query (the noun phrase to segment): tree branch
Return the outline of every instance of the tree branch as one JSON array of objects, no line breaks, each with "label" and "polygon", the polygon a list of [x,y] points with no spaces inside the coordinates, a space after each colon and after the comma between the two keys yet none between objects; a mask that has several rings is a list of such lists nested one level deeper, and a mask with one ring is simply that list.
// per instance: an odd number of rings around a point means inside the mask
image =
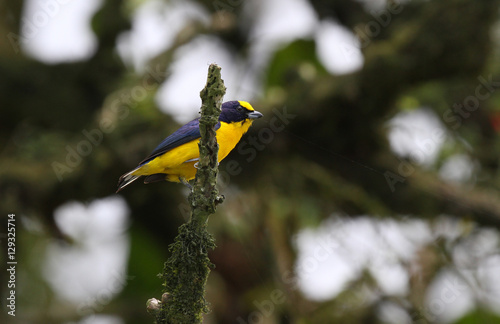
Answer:
[{"label": "tree branch", "polygon": [[161,306],[156,299],[149,299],[147,306],[148,310],[155,316],[157,323],[190,323],[202,323],[202,314],[208,312],[208,304],[205,299],[205,287],[210,270],[213,266],[208,257],[208,250],[215,248],[215,243],[212,235],[207,232],[208,216],[214,213],[218,204],[222,202],[223,198],[219,196],[216,186],[216,182],[218,170],[218,147],[215,128],[221,111],[222,100],[226,89],[222,80],[219,66],[212,64],[209,68],[206,86],[200,93],[202,101],[201,116],[199,125],[201,136],[199,144],[200,158],[194,186],[188,198],[192,213],[189,222],[181,226],[174,243],[170,245],[171,256],[165,264],[162,276],[164,280],[165,292],[162,297]]}]

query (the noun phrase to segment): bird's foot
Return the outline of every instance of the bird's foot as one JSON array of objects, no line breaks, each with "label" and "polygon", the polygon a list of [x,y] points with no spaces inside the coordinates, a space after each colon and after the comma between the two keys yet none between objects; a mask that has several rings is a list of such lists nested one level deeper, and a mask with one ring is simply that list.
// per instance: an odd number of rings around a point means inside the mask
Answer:
[{"label": "bird's foot", "polygon": [[179,181],[186,186],[191,190],[193,189],[192,185],[184,178],[183,177],[179,177]]}]

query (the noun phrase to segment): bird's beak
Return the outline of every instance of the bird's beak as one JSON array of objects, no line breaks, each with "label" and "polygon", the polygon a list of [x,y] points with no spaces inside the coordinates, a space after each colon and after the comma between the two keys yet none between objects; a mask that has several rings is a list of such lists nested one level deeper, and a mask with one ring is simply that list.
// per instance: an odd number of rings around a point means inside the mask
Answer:
[{"label": "bird's beak", "polygon": [[263,114],[257,111],[252,111],[247,114],[247,117],[250,119],[257,119],[263,117]]}]

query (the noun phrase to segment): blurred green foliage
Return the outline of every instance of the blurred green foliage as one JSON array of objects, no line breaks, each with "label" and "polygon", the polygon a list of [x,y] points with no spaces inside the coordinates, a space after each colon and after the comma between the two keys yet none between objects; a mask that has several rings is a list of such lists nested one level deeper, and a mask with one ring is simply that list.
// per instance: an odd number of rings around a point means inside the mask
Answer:
[{"label": "blurred green foliage", "polygon": [[[500,101],[496,85],[488,97],[465,117],[450,109],[473,94],[482,80],[500,80],[498,41],[498,0],[387,1],[387,8],[401,7],[385,26],[361,2],[348,0],[309,0],[319,20],[336,21],[359,36],[364,62],[360,70],[344,75],[329,74],[317,56],[314,39],[302,39],[286,44],[273,53],[261,79],[262,97],[251,103],[267,117],[261,124],[257,122],[248,135],[258,139],[284,111],[294,116],[261,150],[254,147],[255,155],[232,153],[227,160],[236,161],[243,171],[230,177],[230,185],[220,189],[228,198],[209,223],[218,245],[210,256],[216,267],[209,280],[208,298],[214,311],[205,318],[207,323],[249,322],[256,310],[255,301],[277,299],[269,316],[262,317],[262,323],[386,323],[379,310],[389,302],[397,304],[411,323],[438,323],[438,319],[422,316],[426,293],[441,270],[457,267],[453,257],[441,260],[443,250],[451,256],[456,246],[486,228],[500,229],[499,168],[499,130],[494,128]],[[91,59],[74,63],[44,64],[16,51],[7,37],[0,37],[0,100],[2,107],[0,134],[0,195],[4,214],[0,216],[0,233],[6,233],[4,217],[10,211],[23,216],[38,227],[19,226],[19,258],[25,260],[19,272],[19,318],[26,323],[66,323],[82,319],[73,305],[57,299],[40,274],[43,261],[43,246],[53,239],[72,244],[54,223],[54,209],[69,201],[87,202],[114,194],[118,177],[147,155],[160,139],[178,128],[172,118],[159,110],[153,97],[164,80],[178,48],[204,34],[218,38],[243,63],[251,60],[248,48],[254,40],[250,32],[256,21],[245,17],[243,2],[193,1],[209,11],[213,19],[207,27],[195,21],[183,28],[168,49],[150,61],[148,67],[162,73],[142,75],[127,68],[116,54],[117,38],[131,27],[131,16],[142,1],[105,0],[91,22],[99,45]],[[317,227],[333,213],[353,217],[361,215],[400,220],[402,215],[423,220],[431,226],[441,214],[463,221],[463,231],[458,240],[423,247],[413,259],[424,272],[415,274],[407,268],[410,288],[406,296],[384,296],[369,271],[365,271],[336,297],[323,303],[306,299],[291,279],[297,254],[293,238],[304,227]],[[136,185],[122,193],[129,206],[132,223],[128,231],[131,241],[128,275],[132,276],[121,293],[98,312],[119,315],[127,323],[145,323],[153,321],[145,312],[145,301],[162,293],[158,274],[183,217],[185,198],[181,187],[171,184]],[[447,128],[454,144],[446,144],[433,166],[422,168],[409,158],[397,157],[387,141],[387,121],[398,113],[423,107],[432,109]],[[476,165],[472,182],[450,183],[439,178],[439,168],[449,156],[460,153],[469,157]],[[6,0],[1,7],[0,35],[20,34],[20,19],[24,1]],[[500,323],[498,316],[489,312],[487,304],[478,297],[473,301],[477,308],[455,323]],[[79,158],[73,153],[91,132],[95,137],[89,154]],[[143,100],[128,102],[132,90],[146,82],[149,86]],[[0,290],[6,288],[6,272],[1,272]],[[378,24],[378,32],[369,31]]]}]

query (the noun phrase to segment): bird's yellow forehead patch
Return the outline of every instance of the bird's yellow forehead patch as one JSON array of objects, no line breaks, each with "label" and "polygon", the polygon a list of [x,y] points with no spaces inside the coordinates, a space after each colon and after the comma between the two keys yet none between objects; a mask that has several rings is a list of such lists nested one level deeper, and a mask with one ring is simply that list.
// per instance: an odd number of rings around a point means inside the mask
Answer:
[{"label": "bird's yellow forehead patch", "polygon": [[243,107],[250,111],[254,111],[254,109],[250,104],[250,103],[243,101],[238,101],[242,107]]}]

